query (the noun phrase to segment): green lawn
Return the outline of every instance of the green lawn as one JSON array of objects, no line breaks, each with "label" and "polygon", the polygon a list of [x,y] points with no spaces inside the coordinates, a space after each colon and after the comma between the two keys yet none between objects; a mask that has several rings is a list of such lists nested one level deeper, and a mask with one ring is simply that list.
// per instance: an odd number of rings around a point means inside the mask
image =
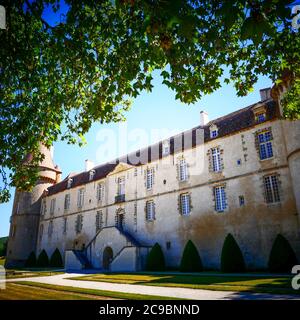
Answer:
[{"label": "green lawn", "polygon": [[6,270],[6,277],[7,279],[11,279],[24,278],[33,277],[50,276],[65,273],[61,271],[52,270],[46,269],[48,270],[40,270],[42,269],[36,270],[20,270],[16,269],[16,270],[14,270],[10,269]]},{"label": "green lawn", "polygon": [[4,255],[6,254],[3,252],[5,242],[7,241],[8,237],[1,237],[0,240],[0,257]]},{"label": "green lawn", "polygon": [[291,277],[289,276],[276,277],[272,276],[260,276],[254,274],[250,276],[214,275],[203,275],[199,274],[195,275],[159,274],[115,274],[102,274],[83,276],[71,279],[75,280],[96,281],[119,283],[138,284],[155,286],[174,287],[181,287],[199,289],[244,292],[270,293],[277,294],[300,294],[300,292],[292,289],[291,284]]},{"label": "green lawn", "polygon": [[0,265],[4,266],[5,262],[5,258],[0,258]]},{"label": "green lawn", "polygon": [[169,298],[156,296],[123,293],[108,291],[97,290],[78,288],[65,286],[61,286],[29,282],[23,282],[11,283],[7,283],[5,290],[0,290],[0,300],[94,300],[123,299],[138,300],[142,300],[173,299]]}]

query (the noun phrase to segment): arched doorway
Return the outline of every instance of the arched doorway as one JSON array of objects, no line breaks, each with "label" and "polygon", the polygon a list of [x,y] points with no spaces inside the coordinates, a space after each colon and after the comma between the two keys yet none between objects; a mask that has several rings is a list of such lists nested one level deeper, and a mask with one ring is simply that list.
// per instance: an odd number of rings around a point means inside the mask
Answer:
[{"label": "arched doorway", "polygon": [[102,265],[104,270],[109,270],[109,267],[111,262],[113,258],[113,251],[111,247],[106,247],[103,252],[103,261]]}]

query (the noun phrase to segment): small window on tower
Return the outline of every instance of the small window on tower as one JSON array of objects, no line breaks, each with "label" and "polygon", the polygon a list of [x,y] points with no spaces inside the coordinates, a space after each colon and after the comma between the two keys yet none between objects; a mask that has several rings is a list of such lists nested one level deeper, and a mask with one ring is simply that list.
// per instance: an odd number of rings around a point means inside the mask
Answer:
[{"label": "small window on tower", "polygon": [[69,180],[68,178],[67,188],[71,188],[73,180],[71,177]]},{"label": "small window on tower", "polygon": [[162,154],[165,156],[170,154],[170,146],[169,141],[164,141],[162,145]]}]

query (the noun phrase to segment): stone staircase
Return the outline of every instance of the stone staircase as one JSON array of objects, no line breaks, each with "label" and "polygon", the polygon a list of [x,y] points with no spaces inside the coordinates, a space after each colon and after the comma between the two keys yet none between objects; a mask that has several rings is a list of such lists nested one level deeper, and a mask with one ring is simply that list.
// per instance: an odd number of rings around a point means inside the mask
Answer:
[{"label": "stone staircase", "polygon": [[144,264],[145,258],[148,252],[149,247],[143,245],[133,236],[129,232],[115,226],[105,227],[98,231],[91,241],[88,244],[84,250],[72,250],[66,251],[66,269],[78,270],[89,269],[102,269],[103,250],[108,246],[111,246],[113,251],[113,255],[109,270],[114,271],[134,271],[141,270]]}]

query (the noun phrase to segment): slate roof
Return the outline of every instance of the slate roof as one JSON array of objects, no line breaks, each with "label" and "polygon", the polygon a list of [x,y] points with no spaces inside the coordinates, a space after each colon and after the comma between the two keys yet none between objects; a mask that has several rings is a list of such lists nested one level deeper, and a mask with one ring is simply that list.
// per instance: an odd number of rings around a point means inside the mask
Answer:
[{"label": "slate roof", "polygon": [[[184,150],[185,140],[191,141],[186,149],[193,147],[199,144],[196,138],[197,130],[200,129],[204,129],[204,142],[216,139],[233,134],[251,127],[256,124],[254,115],[252,109],[257,103],[252,105],[211,121],[204,126],[198,126],[167,139],[170,143],[170,155],[175,152]],[[163,157],[162,152],[162,148],[163,140],[155,144],[121,157],[115,160],[115,163],[110,163],[102,164],[93,168],[95,171],[93,181],[102,179],[112,172],[119,163],[127,163],[136,166],[160,159]],[[261,102],[266,106],[266,121],[272,120],[277,118],[277,110],[275,101],[271,100]],[[82,172],[71,177],[73,179],[71,188],[83,185],[89,182],[89,172]],[[48,188],[48,195],[51,195],[67,189],[67,184],[68,178]],[[210,126],[214,124],[218,129],[218,138],[210,138]],[[180,145],[176,142],[178,137],[181,137],[181,141]],[[136,162],[137,157],[140,161]]]}]

